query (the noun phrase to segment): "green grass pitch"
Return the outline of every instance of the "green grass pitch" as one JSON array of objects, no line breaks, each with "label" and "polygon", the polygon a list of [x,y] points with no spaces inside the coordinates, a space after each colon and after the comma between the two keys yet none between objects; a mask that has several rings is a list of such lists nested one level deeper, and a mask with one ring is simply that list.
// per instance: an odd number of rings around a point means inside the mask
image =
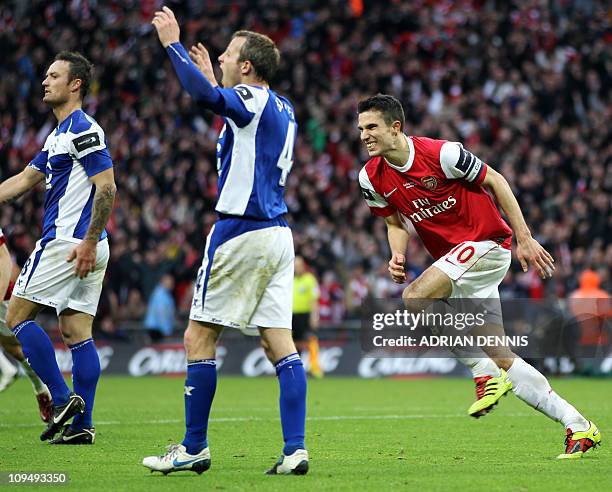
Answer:
[{"label": "green grass pitch", "polygon": [[[283,491],[312,490],[513,491],[612,490],[612,380],[592,379],[554,379],[552,387],[598,424],[603,436],[603,446],[586,454],[582,460],[561,462],[554,459],[563,449],[563,429],[509,394],[491,414],[477,421],[468,417],[466,411],[473,398],[472,381],[461,379],[379,380],[337,378],[309,381],[307,442],[311,455],[311,471],[304,477],[268,477],[262,473],[276,461],[282,444],[277,405],[278,387],[275,379],[220,377],[209,432],[213,467],[201,476],[188,472],[166,475],[149,473],[140,463],[143,455],[160,454],[166,445],[183,439],[183,383],[181,378],[149,378],[103,377],[100,382],[94,415],[98,436],[95,446],[54,446],[38,441],[42,429],[29,383],[22,378],[0,396],[0,471],[67,472],[71,482],[65,487],[80,490],[136,491],[175,490],[248,490]],[[5,488],[19,490],[32,488],[21,485]]]}]

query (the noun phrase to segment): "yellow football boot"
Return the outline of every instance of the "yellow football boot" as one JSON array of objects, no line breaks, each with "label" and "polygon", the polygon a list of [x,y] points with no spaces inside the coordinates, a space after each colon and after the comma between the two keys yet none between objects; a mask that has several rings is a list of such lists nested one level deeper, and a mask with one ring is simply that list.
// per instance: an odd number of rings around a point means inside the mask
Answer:
[{"label": "yellow football boot", "polygon": [[590,427],[585,431],[573,432],[569,427],[566,431],[565,445],[566,447],[565,453],[559,455],[556,459],[578,459],[582,458],[583,454],[589,450],[601,444],[601,434],[596,425],[589,421]]},{"label": "yellow football boot", "polygon": [[494,377],[488,376],[475,378],[477,400],[472,404],[468,410],[469,415],[476,418],[486,415],[498,402],[501,397],[508,393],[512,388],[512,384],[507,378],[506,371],[500,369],[501,373],[499,377]]}]

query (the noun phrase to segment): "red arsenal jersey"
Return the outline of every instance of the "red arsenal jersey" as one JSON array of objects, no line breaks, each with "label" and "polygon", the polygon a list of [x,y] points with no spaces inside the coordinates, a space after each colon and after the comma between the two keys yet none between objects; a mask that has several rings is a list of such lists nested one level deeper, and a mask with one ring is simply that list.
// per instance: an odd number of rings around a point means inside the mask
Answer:
[{"label": "red arsenal jersey", "polygon": [[375,215],[386,217],[398,212],[403,223],[411,222],[431,255],[437,259],[449,252],[453,247],[465,241],[494,240],[507,249],[511,249],[512,231],[501,216],[492,198],[481,185],[486,175],[487,165],[467,150],[459,143],[422,137],[408,136],[407,140],[410,151],[409,160],[402,166],[392,165],[381,156],[370,159],[359,173],[360,186],[368,206]]}]

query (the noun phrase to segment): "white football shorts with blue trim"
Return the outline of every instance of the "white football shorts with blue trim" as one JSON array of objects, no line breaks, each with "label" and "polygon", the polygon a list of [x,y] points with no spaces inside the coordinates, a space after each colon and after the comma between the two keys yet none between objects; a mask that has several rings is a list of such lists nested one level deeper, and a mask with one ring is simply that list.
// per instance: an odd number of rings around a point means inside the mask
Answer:
[{"label": "white football shorts with blue trim", "polygon": [[294,249],[291,231],[283,220],[265,221],[269,224],[285,224],[263,227],[264,223],[243,219],[232,218],[217,221],[207,238],[203,261],[196,280],[190,316],[192,320],[245,330],[254,327],[291,329],[292,315],[294,264]]},{"label": "white football shorts with blue trim", "polygon": [[55,308],[58,315],[67,308],[95,316],[103,285],[103,281],[109,257],[109,246],[106,238],[97,244],[96,269],[81,280],[76,274],[76,261],[70,263],[66,260],[72,251],[79,243],[60,239],[44,239],[38,241],[34,250],[24,265],[14,287],[13,295],[41,304]]}]

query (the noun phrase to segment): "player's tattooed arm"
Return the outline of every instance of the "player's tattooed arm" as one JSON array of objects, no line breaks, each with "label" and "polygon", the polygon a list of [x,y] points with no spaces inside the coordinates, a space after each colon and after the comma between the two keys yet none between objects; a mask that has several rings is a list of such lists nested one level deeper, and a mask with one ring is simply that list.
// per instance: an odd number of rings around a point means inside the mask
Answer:
[{"label": "player's tattooed arm", "polygon": [[96,187],[94,198],[90,224],[83,240],[72,250],[67,259],[68,263],[76,259],[76,274],[79,278],[83,278],[96,269],[96,257],[98,241],[111,214],[116,192],[116,186],[114,180],[113,168],[109,168],[90,178]]},{"label": "player's tattooed arm", "polygon": [[[111,214],[116,192],[116,186],[113,182],[104,182],[96,185],[96,191],[94,196],[91,220],[88,230],[84,239],[97,242],[104,229]],[[113,171],[111,169],[106,171]]]},{"label": "player's tattooed arm", "polygon": [[42,173],[28,166],[20,173],[6,180],[0,184],[0,205],[10,203],[23,195],[44,179],[45,175]]},{"label": "player's tattooed arm", "polygon": [[0,205],[2,205],[10,203],[27,193],[28,190],[24,190],[16,194],[13,194],[7,197],[0,200]]},{"label": "player's tattooed arm", "polygon": [[553,256],[533,238],[525,220],[517,200],[508,183],[502,175],[488,167],[486,176],[482,184],[493,192],[497,201],[505,213],[509,220],[512,228],[516,236],[517,244],[516,253],[522,267],[523,271],[527,272],[529,265],[532,265],[543,279],[551,277],[555,269]]}]

